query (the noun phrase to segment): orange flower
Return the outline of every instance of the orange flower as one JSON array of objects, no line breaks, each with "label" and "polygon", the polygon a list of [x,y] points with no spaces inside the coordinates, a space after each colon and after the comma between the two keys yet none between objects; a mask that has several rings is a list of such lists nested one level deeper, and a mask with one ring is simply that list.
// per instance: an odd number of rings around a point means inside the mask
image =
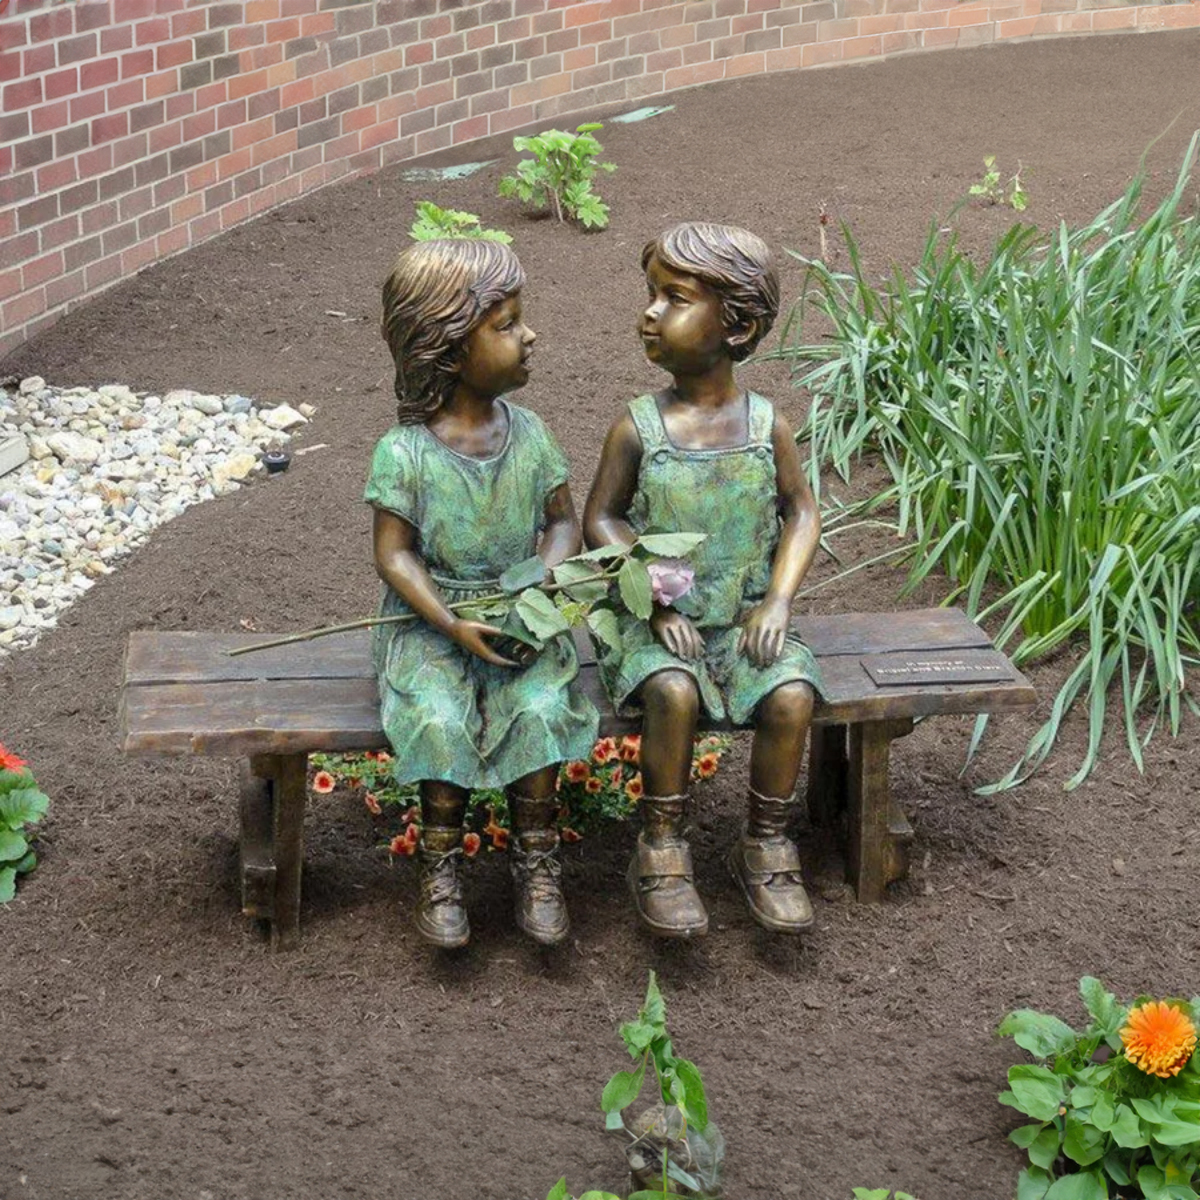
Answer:
[{"label": "orange flower", "polygon": [[401,816],[400,820],[408,825],[416,821],[419,813],[418,805],[412,805]]},{"label": "orange flower", "polygon": [[633,763],[638,762],[640,757],[641,735],[628,735],[622,738],[620,756],[623,761]]},{"label": "orange flower", "polygon": [[501,851],[507,849],[509,838],[509,831],[502,827],[496,827],[494,831],[491,835],[492,844],[495,849]]},{"label": "orange flower", "polygon": [[702,778],[709,778],[717,773],[719,761],[719,755],[710,752],[702,755],[696,760],[696,770],[698,775]]},{"label": "orange flower", "polygon": [[587,779],[590,773],[590,770],[587,763],[579,760],[568,763],[564,769],[564,774],[568,782],[575,783],[580,783]]},{"label": "orange flower", "polygon": [[420,827],[416,824],[410,822],[406,827],[403,835],[407,843],[415,848],[418,844],[420,840]]},{"label": "orange flower", "polygon": [[607,737],[597,741],[592,752],[592,760],[599,765],[603,765],[619,757],[619,753],[615,739]]},{"label": "orange flower", "polygon": [[12,752],[8,751],[4,745],[0,742],[0,770],[9,770],[17,773],[27,767],[27,763]]},{"label": "orange flower", "polygon": [[322,770],[316,772],[313,778],[312,785],[312,789],[315,793],[322,794],[327,794],[332,792],[336,785],[336,780],[329,772]]},{"label": "orange flower", "polygon": [[380,815],[382,810],[377,798],[372,792],[368,791],[364,794],[364,804],[368,811],[373,815]]},{"label": "orange flower", "polygon": [[615,786],[620,784],[623,778],[623,768],[619,765],[611,769],[609,777],[610,783]]},{"label": "orange flower", "polygon": [[582,840],[582,835],[574,829],[568,826],[563,826],[560,832],[560,835],[563,841],[569,843],[575,843]]},{"label": "orange flower", "polygon": [[603,782],[598,776],[589,776],[585,782],[584,787],[586,792],[593,795],[597,794],[602,790]]},{"label": "orange flower", "polygon": [[403,834],[396,835],[389,844],[389,850],[392,855],[399,856],[413,856],[419,844],[419,831],[415,825],[409,825]]},{"label": "orange flower", "polygon": [[1164,1001],[1149,1001],[1130,1010],[1125,1027],[1120,1030],[1126,1058],[1141,1071],[1164,1079],[1178,1074],[1191,1056],[1197,1044],[1197,1034],[1193,1023],[1182,1009]]},{"label": "orange flower", "polygon": [[627,797],[635,802],[641,799],[644,793],[643,783],[641,774],[638,773],[626,784],[624,790]]},{"label": "orange flower", "polygon": [[463,838],[463,852],[466,857],[473,858],[478,852],[482,844],[482,839],[478,833],[472,831],[466,833]]},{"label": "orange flower", "polygon": [[350,776],[347,781],[348,786],[352,789],[356,789],[361,786],[361,779],[355,776]]}]

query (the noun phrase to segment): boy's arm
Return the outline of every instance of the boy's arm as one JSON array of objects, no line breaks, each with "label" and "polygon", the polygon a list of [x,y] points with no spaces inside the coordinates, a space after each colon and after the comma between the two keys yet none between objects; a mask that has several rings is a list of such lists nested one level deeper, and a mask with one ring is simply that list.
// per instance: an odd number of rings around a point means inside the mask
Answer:
[{"label": "boy's arm", "polygon": [[564,482],[547,497],[544,511],[545,523],[538,553],[548,568],[553,568],[568,558],[578,554],[582,547],[581,531],[569,485]]},{"label": "boy's arm", "polygon": [[782,524],[766,597],[745,619],[739,646],[758,667],[774,663],[782,651],[791,615],[791,604],[816,552],[820,535],[819,509],[808,485],[793,434],[785,419],[776,412],[772,434],[777,480],[777,501]]}]

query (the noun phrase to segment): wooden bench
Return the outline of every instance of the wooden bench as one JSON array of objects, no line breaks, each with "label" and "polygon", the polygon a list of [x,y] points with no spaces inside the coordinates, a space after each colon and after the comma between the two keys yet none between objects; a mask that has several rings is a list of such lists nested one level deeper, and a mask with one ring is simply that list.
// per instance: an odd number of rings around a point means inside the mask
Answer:
[{"label": "wooden bench", "polygon": [[[365,629],[232,658],[228,650],[263,640],[262,634],[136,631],[129,636],[121,703],[122,750],[135,755],[233,755],[249,760],[241,790],[241,882],[244,913],[270,922],[272,946],[286,949],[298,940],[308,753],[385,749],[368,633]],[[817,656],[826,690],[816,707],[810,744],[808,803],[813,823],[831,825],[846,817],[847,871],[860,902],[880,901],[888,883],[905,876],[912,828],[890,798],[889,751],[892,741],[909,733],[916,718],[939,714],[969,714],[1029,708],[1036,698],[1032,686],[991,644],[986,634],[957,609],[797,618],[796,629]],[[584,686],[602,712],[601,735],[635,731],[637,724],[614,716],[602,691],[592,649],[583,636],[578,638]]]}]

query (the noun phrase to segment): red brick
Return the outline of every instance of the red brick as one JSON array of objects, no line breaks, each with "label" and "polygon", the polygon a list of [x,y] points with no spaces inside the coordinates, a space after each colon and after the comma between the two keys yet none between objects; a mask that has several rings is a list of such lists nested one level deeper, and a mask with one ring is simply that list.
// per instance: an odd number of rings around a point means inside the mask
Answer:
[{"label": "red brick", "polygon": [[[145,77],[145,96],[147,101],[167,97],[178,90],[178,69],[171,69]],[[191,93],[187,93],[185,98],[192,100]]]},{"label": "red brick", "polygon": [[135,25],[135,41],[138,46],[167,41],[171,36],[171,29],[170,20],[165,17],[159,17],[144,21]]},{"label": "red brick", "polygon": [[58,64],[62,66],[96,57],[98,41],[95,32],[58,42]]},{"label": "red brick", "polygon": [[117,58],[113,57],[84,62],[79,68],[80,86],[82,90],[89,90],[115,82],[119,76],[119,62]]},{"label": "red brick", "polygon": [[22,73],[27,76],[45,72],[54,68],[56,61],[55,47],[51,44],[47,44],[33,47],[24,51],[22,58],[23,62]]},{"label": "red brick", "polygon": [[69,104],[65,99],[56,103],[34,109],[31,113],[31,131],[36,134],[62,127],[68,123],[69,117]]},{"label": "red brick", "polygon": [[21,282],[21,270],[17,266],[6,271],[0,272],[0,301],[4,300],[13,295],[20,290]]},{"label": "red brick", "polygon": [[121,74],[123,79],[146,74],[154,70],[155,66],[155,52],[150,49],[142,49],[122,55],[121,62]]},{"label": "red brick", "polygon": [[28,108],[41,103],[43,99],[43,88],[42,79],[40,78],[24,79],[18,82],[7,85],[3,91],[3,108],[6,113],[11,113],[19,109]]},{"label": "red brick", "polygon": [[716,62],[698,63],[682,67],[665,73],[665,90],[672,90],[715,81],[723,78],[725,62]]},{"label": "red brick", "polygon": [[47,283],[46,294],[48,308],[54,309],[83,294],[84,290],[84,271],[80,270],[71,274],[61,276]]},{"label": "red brick", "polygon": [[42,228],[41,233],[41,243],[43,250],[55,249],[77,239],[79,235],[79,219],[77,215],[72,214],[59,219]]},{"label": "red brick", "polygon": [[112,163],[112,151],[111,146],[105,145],[80,154],[77,161],[77,166],[80,177],[85,178],[96,175],[111,169]]},{"label": "red brick", "polygon": [[267,90],[268,84],[267,72],[263,71],[258,71],[247,74],[232,76],[228,81],[228,95],[230,100],[235,100],[258,92]]},{"label": "red brick", "polygon": [[166,258],[187,248],[189,243],[189,230],[185,227],[169,228],[157,236],[155,243],[155,257],[159,259]]},{"label": "red brick", "polygon": [[45,88],[45,99],[50,100],[69,95],[78,90],[78,68],[72,67],[65,70],[47,75],[44,80]]},{"label": "red brick", "polygon": [[819,42],[808,44],[802,47],[802,67],[809,67],[823,65],[830,62],[841,61],[842,45],[839,41],[830,43]]},{"label": "red brick", "polygon": [[75,182],[77,175],[77,169],[74,159],[69,158],[48,163],[37,171],[37,185],[39,193],[44,193],[56,190]]},{"label": "red brick", "polygon": [[106,28],[100,31],[100,44],[101,54],[107,55],[131,48],[133,41],[132,25],[121,25]]},{"label": "red brick", "polygon": [[22,325],[33,317],[45,311],[45,300],[44,289],[38,289],[31,292],[27,292],[4,304],[2,312],[2,323],[5,328]]},{"label": "red brick", "polygon": [[106,102],[109,112],[142,103],[144,99],[144,84],[142,78],[134,78],[109,87],[106,92]]},{"label": "red brick", "polygon": [[73,5],[62,5],[32,16],[29,21],[29,35],[31,41],[38,42],[67,37],[74,33],[74,22]]},{"label": "red brick", "polygon": [[26,44],[28,40],[27,26],[25,22],[11,21],[7,22],[0,22],[0,51],[7,51]]},{"label": "red brick", "polygon": [[205,11],[201,8],[195,8],[174,14],[171,18],[171,32],[173,38],[190,38],[207,30],[207,23]]}]

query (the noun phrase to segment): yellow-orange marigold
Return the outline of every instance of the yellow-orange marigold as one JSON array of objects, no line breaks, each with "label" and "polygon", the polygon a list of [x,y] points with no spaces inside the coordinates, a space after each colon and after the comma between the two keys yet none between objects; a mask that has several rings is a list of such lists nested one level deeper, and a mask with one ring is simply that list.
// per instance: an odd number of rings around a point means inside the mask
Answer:
[{"label": "yellow-orange marigold", "polygon": [[332,792],[336,786],[336,782],[333,776],[329,772],[321,770],[315,773],[312,784],[312,789],[315,793],[322,794],[327,794]]},{"label": "yellow-orange marigold", "polygon": [[566,764],[564,771],[565,776],[568,782],[575,783],[579,783],[584,781],[588,778],[590,771],[588,764],[580,760],[576,760]]},{"label": "yellow-orange marigold", "polygon": [[1120,1031],[1126,1058],[1143,1072],[1163,1078],[1168,1078],[1179,1073],[1193,1053],[1198,1042],[1194,1024],[1180,1008],[1163,1001],[1149,1001],[1130,1010],[1126,1024]]}]

